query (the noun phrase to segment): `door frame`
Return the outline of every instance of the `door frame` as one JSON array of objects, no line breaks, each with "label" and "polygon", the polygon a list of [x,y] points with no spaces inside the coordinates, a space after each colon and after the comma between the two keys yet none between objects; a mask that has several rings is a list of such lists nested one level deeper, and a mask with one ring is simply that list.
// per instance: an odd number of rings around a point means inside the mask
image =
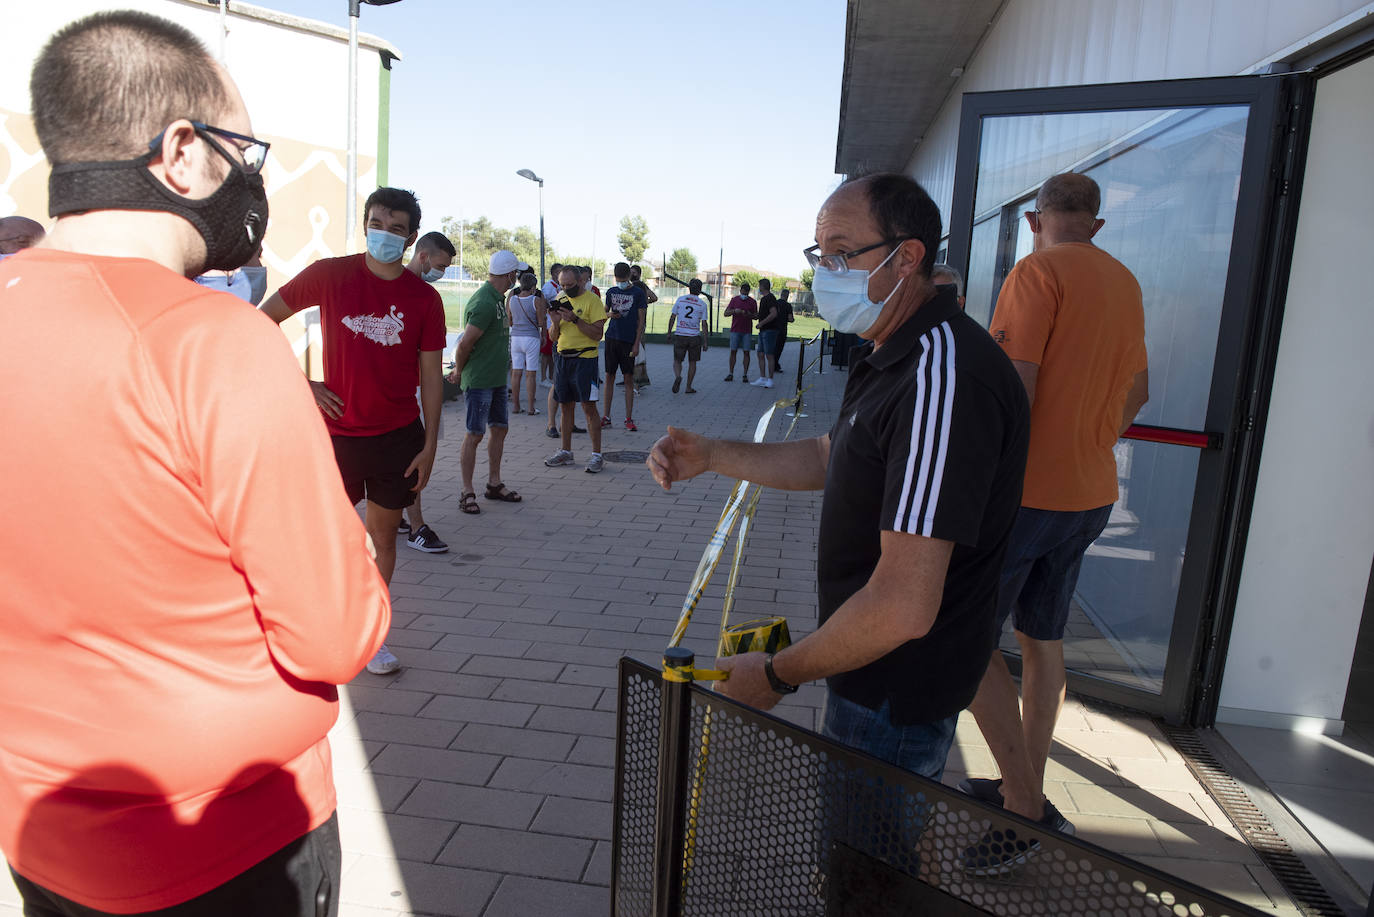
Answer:
[{"label": "door frame", "polygon": [[[1203,432],[1215,446],[1201,452],[1161,694],[1072,671],[1068,675],[1071,690],[1180,723],[1208,726],[1214,717],[1232,618],[1262,436],[1292,243],[1296,229],[1296,208],[1314,81],[1308,74],[1278,74],[1012,90],[964,94],[949,228],[948,259],[967,279],[983,119],[989,117],[1139,109],[1169,109],[1246,104],[1249,108],[1233,232]],[[1012,655],[1008,660],[1017,671],[1020,659]]]}]

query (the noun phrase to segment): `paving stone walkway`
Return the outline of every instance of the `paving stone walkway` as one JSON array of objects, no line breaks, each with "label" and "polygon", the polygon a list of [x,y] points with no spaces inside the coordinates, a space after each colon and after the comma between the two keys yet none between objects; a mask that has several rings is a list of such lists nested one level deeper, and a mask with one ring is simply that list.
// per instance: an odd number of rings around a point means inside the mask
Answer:
[{"label": "paving stone walkway", "polygon": [[[547,416],[512,418],[503,480],[526,498],[519,505],[480,500],[481,515],[460,514],[458,452],[463,430],[462,402],[445,405],[446,436],[424,504],[426,520],[452,547],[447,555],[425,555],[402,546],[393,585],[394,617],[389,644],[407,668],[396,677],[362,675],[344,690],[344,708],[333,737],[345,862],[342,915],[418,915],[603,917],[607,914],[617,661],[624,654],[652,662],[660,655],[678,615],[683,595],[732,482],[710,475],[662,493],[639,461],[607,464],[604,474],[586,475],[587,436],[573,437],[577,466],[549,470],[541,463],[557,446],[544,435]],[[1081,836],[1277,914],[1299,913],[1153,724],[1145,719],[1108,715],[1071,699],[1059,724],[1046,789],[1078,827]],[[767,492],[759,506],[737,595],[737,619],[782,613],[798,637],[815,627],[814,577],[820,494]],[[726,351],[716,347],[705,354],[694,395],[673,394],[669,347],[649,345],[650,386],[636,401],[637,434],[624,431],[621,389],[617,393],[604,452],[645,452],[669,423],[722,436],[748,438],[761,412],[785,391],[724,382]],[[846,376],[827,367],[824,375],[806,377],[811,389],[795,436],[816,436],[832,423]],[[991,758],[970,717],[964,715],[946,781],[993,771]],[[685,642],[703,656],[714,649],[723,570],[698,611]],[[775,711],[799,725],[814,728],[823,688],[809,684]],[[797,345],[789,344],[782,386],[795,385]],[[15,892],[4,882],[0,915],[19,914]],[[778,416],[770,438],[780,436],[790,418]],[[479,489],[487,474],[484,451],[478,458]]]}]

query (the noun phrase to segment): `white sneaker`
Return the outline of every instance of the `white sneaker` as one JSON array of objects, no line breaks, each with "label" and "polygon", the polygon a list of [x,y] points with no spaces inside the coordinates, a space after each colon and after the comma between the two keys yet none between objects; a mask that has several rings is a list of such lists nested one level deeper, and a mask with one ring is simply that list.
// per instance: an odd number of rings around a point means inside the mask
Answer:
[{"label": "white sneaker", "polygon": [[763,387],[770,389],[774,387],[774,381],[770,378],[764,379]]},{"label": "white sneaker", "polygon": [[762,387],[766,385],[768,381],[765,377],[758,377],[749,383],[751,386]]},{"label": "white sneaker", "polygon": [[392,674],[398,672],[402,667],[398,659],[383,645],[369,662],[366,667],[370,673],[380,675]]}]

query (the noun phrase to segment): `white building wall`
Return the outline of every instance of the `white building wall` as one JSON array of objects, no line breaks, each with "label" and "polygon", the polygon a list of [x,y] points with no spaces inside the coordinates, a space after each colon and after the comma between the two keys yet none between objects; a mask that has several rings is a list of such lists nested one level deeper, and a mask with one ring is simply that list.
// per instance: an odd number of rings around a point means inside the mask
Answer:
[{"label": "white building wall", "polygon": [[924,185],[949,222],[962,94],[966,92],[1233,75],[1247,72],[1363,15],[1374,15],[1374,4],[1364,0],[1009,0],[962,76],[952,84],[950,93],[904,170]]},{"label": "white building wall", "polygon": [[1367,263],[1374,248],[1374,184],[1368,180],[1368,152],[1374,149],[1374,57],[1319,80],[1296,239],[1265,440],[1220,701],[1219,720],[1257,725],[1294,723],[1338,732],[1374,551],[1374,364],[1368,357],[1368,343],[1374,336]]}]

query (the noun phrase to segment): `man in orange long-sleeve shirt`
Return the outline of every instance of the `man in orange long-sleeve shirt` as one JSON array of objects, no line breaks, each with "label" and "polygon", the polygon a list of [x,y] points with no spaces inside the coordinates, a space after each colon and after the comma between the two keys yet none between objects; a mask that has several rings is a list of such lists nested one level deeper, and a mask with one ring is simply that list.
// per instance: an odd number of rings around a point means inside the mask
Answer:
[{"label": "man in orange long-sleeve shirt", "polygon": [[[58,31],[37,59],[31,84],[36,132],[53,169],[48,195],[56,225],[43,244],[0,263],[0,311],[11,318],[0,342],[1,499],[12,520],[56,512],[81,523],[63,532],[62,550],[16,525],[0,527],[0,622],[0,843],[30,915],[129,914],[178,906],[177,915],[337,913],[340,853],[327,731],[337,718],[337,686],[355,675],[379,647],[389,624],[390,608],[362,526],[345,497],[325,429],[288,346],[270,319],[188,279],[207,269],[233,270],[260,245],[268,209],[259,171],[266,155],[232,80],[185,28],[140,12],[99,13]],[[73,347],[70,328],[100,347]]]}]

